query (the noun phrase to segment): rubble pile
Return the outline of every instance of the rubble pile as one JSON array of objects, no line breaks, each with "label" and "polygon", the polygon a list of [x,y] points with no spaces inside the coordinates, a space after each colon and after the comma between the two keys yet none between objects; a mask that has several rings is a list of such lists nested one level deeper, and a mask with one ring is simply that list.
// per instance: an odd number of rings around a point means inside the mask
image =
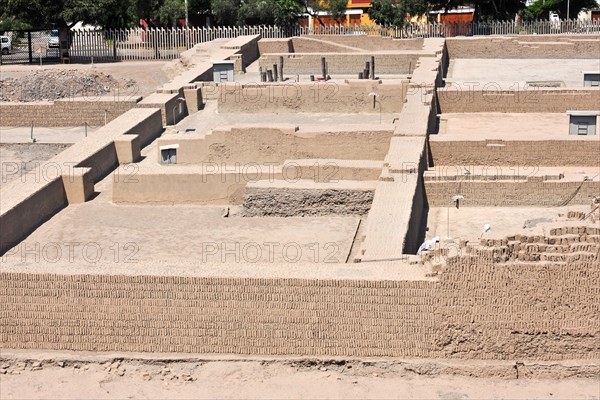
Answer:
[{"label": "rubble pile", "polygon": [[0,101],[9,102],[24,102],[47,101],[73,97],[83,97],[96,98],[111,93],[119,93],[124,96],[137,88],[137,82],[131,79],[117,79],[110,75],[99,72],[75,70],[53,69],[51,70],[39,70],[22,77],[14,78],[10,77],[0,80]]}]

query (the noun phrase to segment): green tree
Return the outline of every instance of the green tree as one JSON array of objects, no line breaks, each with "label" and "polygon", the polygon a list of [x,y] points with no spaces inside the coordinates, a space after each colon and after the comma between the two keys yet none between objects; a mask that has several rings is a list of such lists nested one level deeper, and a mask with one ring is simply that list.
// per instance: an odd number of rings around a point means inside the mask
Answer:
[{"label": "green tree", "polygon": [[212,0],[211,5],[212,12],[218,25],[230,26],[237,25],[276,25],[284,27],[288,27],[292,26],[296,23],[298,16],[302,13],[303,9],[300,3],[296,0]]},{"label": "green tree", "polygon": [[157,12],[157,17],[160,22],[164,25],[169,26],[175,26],[178,19],[185,17],[185,4],[184,0],[164,0]]},{"label": "green tree", "polygon": [[0,8],[2,12],[2,19],[10,17],[15,24],[27,25],[32,28],[45,28],[52,27],[61,28],[72,27],[78,22],[110,28],[130,26],[136,19],[136,4],[131,0],[0,0]]},{"label": "green tree", "polygon": [[211,9],[214,15],[215,21],[218,25],[227,26],[232,26],[237,24],[238,20],[238,11],[241,5],[240,0],[211,0]]},{"label": "green tree", "polygon": [[512,20],[521,10],[525,8],[525,0],[483,0],[475,2],[475,21],[486,20]]},{"label": "green tree", "polygon": [[549,19],[549,11],[557,11],[562,19],[567,17],[567,5],[569,2],[569,18],[576,18],[580,11],[598,7],[598,3],[594,0],[571,0],[568,2],[565,0],[537,0],[521,11],[521,16],[526,20],[530,20]]},{"label": "green tree", "polygon": [[425,1],[417,0],[372,0],[372,6],[368,11],[369,17],[382,25],[403,26],[408,23],[407,18],[411,16],[417,16],[422,15],[428,12],[430,7]]}]

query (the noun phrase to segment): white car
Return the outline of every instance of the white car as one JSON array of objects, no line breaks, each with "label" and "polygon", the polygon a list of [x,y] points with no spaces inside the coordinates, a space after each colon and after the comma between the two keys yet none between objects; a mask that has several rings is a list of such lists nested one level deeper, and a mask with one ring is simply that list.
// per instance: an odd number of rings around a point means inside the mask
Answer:
[{"label": "white car", "polygon": [[58,48],[59,46],[59,31],[57,30],[52,30],[50,36],[48,40],[48,47],[53,48]]},{"label": "white car", "polygon": [[11,39],[7,36],[0,36],[0,43],[1,53],[5,55],[10,53],[12,50],[12,44]]}]

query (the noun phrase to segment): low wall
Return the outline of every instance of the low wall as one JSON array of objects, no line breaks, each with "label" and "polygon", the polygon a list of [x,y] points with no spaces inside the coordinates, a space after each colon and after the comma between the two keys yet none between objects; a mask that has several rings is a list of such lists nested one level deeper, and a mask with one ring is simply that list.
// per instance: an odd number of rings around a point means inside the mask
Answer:
[{"label": "low wall", "polygon": [[518,36],[496,36],[484,37],[450,38],[446,39],[446,44],[451,58],[523,58],[556,60],[554,59],[597,59],[600,52],[600,35],[520,35]]},{"label": "low wall", "polygon": [[300,180],[291,182],[283,180],[272,180],[252,182],[247,185],[243,206],[243,214],[248,217],[259,216],[283,217],[341,215],[367,215],[372,203],[377,181],[347,181],[320,183],[306,180]]},{"label": "low wall", "polygon": [[[424,39],[392,39],[391,37],[387,37],[364,35],[306,35],[301,38],[306,38],[317,39],[341,45],[352,47],[366,51],[399,50],[419,50],[423,48]],[[297,39],[296,37],[291,40]]]},{"label": "low wall", "polygon": [[431,180],[425,179],[425,190],[428,203],[430,207],[445,207],[452,203],[452,197],[459,194],[465,196],[461,201],[461,206],[492,207],[518,207],[522,206],[543,207],[555,207],[567,205],[586,205],[591,204],[593,198],[600,195],[600,181],[558,181],[552,180],[544,181],[542,177],[530,177],[526,180],[470,180],[466,177],[458,180]]},{"label": "low wall", "polygon": [[262,55],[269,53],[293,53],[293,47],[291,38],[275,39],[266,39],[264,38],[259,40],[258,44],[259,54]]},{"label": "low wall", "polygon": [[153,93],[139,102],[138,107],[143,108],[161,108],[161,113],[162,123],[164,127],[175,124],[188,115],[188,112],[185,101],[178,100],[183,97],[181,95],[178,91],[177,93]]},{"label": "low wall", "polygon": [[68,205],[65,189],[60,173],[53,168],[42,168],[41,176],[32,176],[40,171],[35,171],[27,176],[28,180],[24,184],[18,185],[19,189],[28,194],[11,202],[8,196],[14,195],[6,189],[15,186],[14,184],[5,185],[1,193],[3,203],[1,208],[0,221],[1,226],[0,233],[0,256],[16,245],[24,238],[61,210]]},{"label": "low wall", "polygon": [[[228,83],[219,85],[218,108],[221,113],[253,113],[304,112],[325,113],[329,112],[358,113],[392,113],[401,111],[407,91],[407,82],[389,83],[383,83],[379,81],[348,80],[344,81],[286,83],[260,83],[250,84]],[[375,92],[379,95],[378,102],[374,108],[373,97],[368,94]]]},{"label": "low wall", "polygon": [[375,56],[375,70],[376,76],[383,74],[392,74],[396,75],[409,74],[415,68],[416,64],[420,57],[429,56],[419,52],[412,53],[408,52],[400,54],[396,53],[348,53],[344,54],[336,53],[326,53],[322,52],[318,54],[312,53],[276,53],[262,54],[259,60],[259,65],[264,68],[272,68],[272,64],[278,64],[280,55],[284,57],[284,73],[290,75],[311,75],[322,76],[321,58],[325,57],[328,64],[328,73],[333,76],[342,74],[345,75],[352,75],[358,77],[358,72],[363,72],[366,62],[370,62],[371,56]]},{"label": "low wall", "polygon": [[286,161],[283,165],[250,163],[245,165],[226,166],[215,163],[204,163],[200,165],[181,165],[149,166],[139,165],[132,176],[130,166],[120,167],[116,174],[128,178],[114,180],[112,194],[114,203],[145,204],[190,204],[213,205],[239,205],[243,204],[247,184],[264,180],[272,182],[276,180],[287,180],[292,188],[299,180],[309,180],[313,182],[337,182],[346,180],[365,181],[379,179],[383,163],[376,161],[321,160],[311,159]]},{"label": "low wall", "polygon": [[84,126],[87,122],[88,126],[101,126],[111,121],[131,109],[136,107],[140,97],[130,97],[116,101],[112,98],[84,98],[64,99],[46,103],[12,103],[0,102],[0,127],[32,127],[30,125],[48,127],[63,127]]},{"label": "low wall", "polygon": [[509,90],[501,89],[497,84],[489,83],[482,89],[474,89],[456,84],[452,84],[445,88],[438,89],[438,99],[441,113],[497,112],[512,113],[564,113],[568,110],[597,110],[600,103],[600,90],[593,88],[568,89],[560,88],[536,88],[517,90]]},{"label": "low wall", "polygon": [[396,40],[391,38],[363,35],[304,35],[306,36],[280,39],[261,39],[258,43],[260,55],[271,53],[332,53],[339,52],[344,53],[355,52],[365,52],[369,51],[378,52],[386,50],[421,50],[423,47],[423,39],[401,40]]},{"label": "low wall", "polygon": [[[93,189],[88,187],[99,181],[118,165],[119,159],[114,141],[121,140],[123,135],[137,135],[139,139],[130,143],[129,153],[133,154],[139,152],[139,146],[146,144],[162,132],[159,109],[132,109],[123,115],[62,152],[19,179],[12,180],[0,189],[0,253],[2,254],[21,240],[67,205],[67,195],[63,181],[74,182],[77,177],[76,168],[90,168],[84,179],[76,179],[79,184],[86,186],[80,188],[80,192],[89,194]],[[138,148],[134,150],[133,143],[137,144]],[[72,192],[78,192],[76,188],[72,187]]]},{"label": "low wall", "polygon": [[[239,66],[242,70],[256,60],[259,56],[259,49],[258,44],[260,39],[260,35],[246,35],[244,36],[240,36],[231,40],[225,44],[221,46],[221,49],[230,50],[234,50],[236,55],[241,57],[241,65]],[[229,60],[236,58],[230,55]]]},{"label": "low wall", "polygon": [[243,164],[251,165],[267,163],[281,164],[286,160],[302,158],[319,159],[383,160],[387,152],[393,131],[388,129],[378,131],[368,129],[352,131],[312,132],[296,131],[295,127],[284,128],[253,126],[240,126],[215,130],[203,137],[194,137],[194,135],[165,135],[157,140],[157,159],[160,159],[160,146],[178,144],[177,164],[223,163],[228,165]]},{"label": "low wall", "polygon": [[361,52],[363,50],[352,47],[338,44],[320,38],[301,36],[303,37],[296,37],[292,38],[292,45],[294,53],[353,53]]},{"label": "low wall", "polygon": [[[385,273],[374,276],[365,271],[361,264],[332,264],[320,269],[311,265],[266,266],[254,264],[244,267],[224,266],[211,270],[198,263],[191,274],[175,275],[173,267],[127,265],[128,275],[122,271],[97,275],[76,265],[65,266],[57,273],[7,271],[5,267],[0,274],[0,301],[3,305],[0,348],[94,351],[161,352],[358,357],[408,357],[513,360],[594,360],[600,350],[599,293],[595,290],[600,274],[600,265],[597,256],[561,253],[561,261],[492,263],[485,257],[462,256],[450,259],[437,280],[401,280],[392,271],[419,268],[415,265],[378,265]],[[529,239],[525,237],[524,250],[534,256],[538,246],[525,246]],[[333,268],[337,277],[321,275]],[[489,251],[506,251],[504,247]]]},{"label": "low wall", "polygon": [[279,167],[276,171],[273,166],[255,167],[239,168],[231,167],[223,171],[216,165],[208,164],[203,166],[165,166],[139,167],[132,176],[131,171],[126,166],[119,169],[119,176],[129,176],[130,178],[116,180],[113,184],[112,198],[114,203],[130,204],[186,204],[209,205],[242,205],[247,183],[262,179],[281,179],[281,171]]},{"label": "low wall", "polygon": [[568,166],[584,166],[599,167],[600,140],[553,140],[543,141],[511,140],[455,141],[430,140],[429,144],[434,165],[454,165],[458,166],[479,165],[502,166],[555,166],[559,167]]}]

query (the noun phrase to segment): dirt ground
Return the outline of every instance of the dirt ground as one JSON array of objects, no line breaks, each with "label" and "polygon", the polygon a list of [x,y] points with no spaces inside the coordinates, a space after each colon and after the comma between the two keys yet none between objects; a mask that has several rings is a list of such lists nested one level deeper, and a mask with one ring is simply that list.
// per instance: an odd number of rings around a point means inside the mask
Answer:
[{"label": "dirt ground", "polygon": [[20,177],[24,174],[37,168],[45,161],[55,156],[69,146],[69,144],[49,144],[5,143],[0,143],[0,159],[1,183],[3,184]]},{"label": "dirt ground", "polygon": [[598,379],[510,379],[497,377],[485,378],[446,375],[426,376],[400,369],[362,363],[331,365],[300,363],[289,361],[247,361],[176,362],[158,362],[153,364],[117,361],[102,363],[61,363],[50,366],[39,362],[27,365],[23,362],[10,366],[5,361],[0,367],[0,399],[166,399],[264,399],[315,399],[319,398],[338,399],[522,399],[600,399],[600,383]]},{"label": "dirt ground", "polygon": [[[438,236],[444,239],[451,237],[455,242],[464,239],[477,242],[479,238],[502,238],[508,235],[519,234],[543,234],[544,225],[559,220],[563,220],[568,211],[589,211],[589,206],[547,207],[462,207],[458,209],[453,207],[431,207],[428,216],[428,229],[427,238]],[[491,225],[491,230],[483,234],[483,228],[485,224]]]}]

